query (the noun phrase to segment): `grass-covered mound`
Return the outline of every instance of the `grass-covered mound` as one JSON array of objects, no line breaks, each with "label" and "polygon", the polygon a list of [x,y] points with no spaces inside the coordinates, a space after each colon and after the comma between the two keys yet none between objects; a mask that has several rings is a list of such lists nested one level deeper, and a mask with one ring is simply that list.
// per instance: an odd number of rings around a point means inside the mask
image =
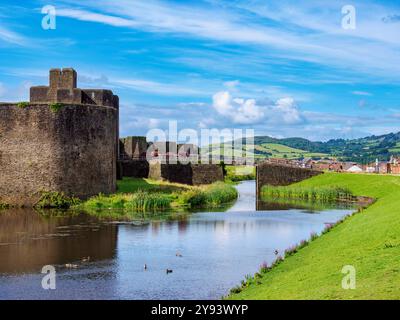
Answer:
[{"label": "grass-covered mound", "polygon": [[232,185],[221,182],[217,182],[210,185],[198,186],[189,186],[180,184],[157,181],[146,179],[125,178],[118,182],[118,193],[111,195],[99,195],[91,198],[80,205],[81,208],[90,209],[124,209],[137,212],[144,211],[157,211],[180,207],[185,208],[210,207],[217,206],[230,202],[236,199],[238,195],[236,190]]},{"label": "grass-covered mound", "polygon": [[[229,299],[400,299],[400,267],[399,263],[400,251],[400,176],[394,176],[342,174],[327,173],[304,181],[295,185],[296,187],[309,188],[338,186],[349,189],[353,194],[372,197],[378,200],[365,210],[348,218],[321,236],[313,239],[305,246],[296,248],[296,252],[283,260],[276,263],[273,268],[264,266],[256,276],[256,280],[249,281],[244,288],[230,295]],[[340,272],[345,265],[353,265],[356,270],[356,290],[343,290],[342,285],[342,280],[345,275]]]}]

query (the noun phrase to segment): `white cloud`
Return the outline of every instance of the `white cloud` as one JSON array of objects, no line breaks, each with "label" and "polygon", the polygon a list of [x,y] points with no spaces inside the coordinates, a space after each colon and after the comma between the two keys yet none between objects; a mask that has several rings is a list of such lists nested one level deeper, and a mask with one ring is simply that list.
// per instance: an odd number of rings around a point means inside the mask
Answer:
[{"label": "white cloud", "polygon": [[234,123],[241,124],[248,124],[255,123],[259,121],[264,117],[264,114],[261,107],[257,106],[255,99],[249,99],[247,100],[239,98],[233,98],[228,91],[217,92],[213,97],[213,106],[216,111],[221,115],[225,117],[230,118]]},{"label": "white cloud", "polygon": [[156,93],[161,95],[184,96],[201,96],[207,94],[200,90],[199,90],[185,86],[185,84],[170,84],[153,81],[149,80],[129,78],[110,78],[109,81],[110,84],[127,88],[133,89],[138,91],[152,93]]},{"label": "white cloud", "polygon": [[237,87],[240,83],[240,81],[238,80],[235,80],[231,81],[227,81],[222,84],[229,90],[233,90],[237,88]]},{"label": "white cloud", "polygon": [[229,91],[221,91],[213,95],[213,108],[222,116],[230,120],[236,124],[254,124],[264,122],[272,122],[288,124],[297,124],[304,121],[304,119],[293,98],[287,97],[279,99],[274,103],[263,105],[258,104],[255,99],[233,98]]},{"label": "white cloud", "polygon": [[2,26],[0,26],[0,40],[5,42],[8,43],[21,46],[27,45],[27,40],[22,36],[17,33],[13,32],[14,31],[9,30]]},{"label": "white cloud", "polygon": [[[223,42],[261,46],[281,51],[275,55],[289,59],[315,63],[348,69],[368,74],[389,76],[400,72],[400,58],[398,54],[400,37],[396,24],[385,23],[380,19],[389,14],[392,8],[367,2],[356,6],[360,11],[368,13],[365,18],[358,20],[357,28],[353,33],[340,28],[340,1],[324,5],[323,11],[320,5],[312,1],[302,1],[293,11],[293,5],[284,1],[278,4],[268,4],[264,2],[225,1],[213,2],[209,7],[170,3],[155,1],[101,0],[99,1],[84,1],[88,9],[74,8],[59,9],[64,16],[80,20],[99,22],[118,27],[125,27],[143,30],[147,32],[172,33]],[[82,6],[81,1],[73,0],[64,0],[71,5]],[[277,22],[273,24],[264,23],[266,18]],[[103,13],[97,13],[100,7]]]},{"label": "white cloud", "polygon": [[67,17],[83,21],[96,22],[105,24],[117,27],[131,27],[137,25],[137,24],[130,20],[119,17],[108,15],[101,14],[88,11],[79,9],[71,9],[65,8],[56,10],[57,16]]},{"label": "white cloud", "polygon": [[293,98],[289,97],[285,98],[283,98],[278,100],[273,108],[276,112],[280,113],[283,119],[286,124],[294,124],[298,123],[302,121],[302,117],[298,108]]}]

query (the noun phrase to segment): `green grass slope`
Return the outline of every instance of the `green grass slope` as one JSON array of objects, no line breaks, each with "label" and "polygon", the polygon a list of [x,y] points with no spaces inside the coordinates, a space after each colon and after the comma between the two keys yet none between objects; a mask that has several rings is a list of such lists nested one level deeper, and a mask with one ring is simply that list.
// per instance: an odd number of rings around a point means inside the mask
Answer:
[{"label": "green grass slope", "polygon": [[[400,299],[400,176],[390,176],[339,174],[330,173],[318,176],[297,184],[299,186],[311,187],[322,186],[340,186],[349,188],[355,195],[369,196],[378,199],[375,203],[365,210],[350,217],[340,224],[276,266],[261,278],[259,284],[252,284],[239,293],[229,296],[230,299]],[[344,265],[353,265],[356,269],[356,289],[344,290],[341,285],[344,275],[341,271]]]},{"label": "green grass slope", "polygon": [[225,147],[223,144],[219,145],[212,145],[210,150],[205,149],[201,151],[209,155],[213,156],[222,155],[234,157],[253,157],[256,159],[262,160],[268,158],[284,158],[288,159],[311,158],[322,158],[329,157],[329,155],[325,153],[315,152],[311,152],[295,148],[281,144],[277,143],[262,143],[264,144],[247,145],[240,149],[235,149],[230,145],[225,151]]}]

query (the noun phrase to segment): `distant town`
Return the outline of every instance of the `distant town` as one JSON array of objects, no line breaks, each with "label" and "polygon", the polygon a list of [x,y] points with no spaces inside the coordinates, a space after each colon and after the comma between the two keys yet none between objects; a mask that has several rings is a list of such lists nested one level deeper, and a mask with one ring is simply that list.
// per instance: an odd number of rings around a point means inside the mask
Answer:
[{"label": "distant town", "polygon": [[300,160],[292,160],[280,158],[272,158],[265,160],[268,162],[274,164],[284,165],[294,167],[306,168],[311,169],[323,171],[339,172],[362,173],[392,174],[400,174],[400,157],[391,156],[389,161],[381,161],[376,158],[376,161],[368,164],[360,164],[356,162],[341,161],[329,160],[325,159],[321,160],[315,160],[311,158],[307,158]]}]

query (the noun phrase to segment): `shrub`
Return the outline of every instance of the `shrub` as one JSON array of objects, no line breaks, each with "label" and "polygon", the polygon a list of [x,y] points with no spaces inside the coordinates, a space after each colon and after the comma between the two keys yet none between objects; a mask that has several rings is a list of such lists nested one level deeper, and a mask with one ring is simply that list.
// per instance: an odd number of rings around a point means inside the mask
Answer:
[{"label": "shrub", "polygon": [[24,108],[28,107],[30,104],[31,103],[27,102],[23,101],[25,102],[19,102],[17,105],[18,107],[23,109]]},{"label": "shrub", "polygon": [[53,103],[49,105],[51,106],[50,107],[51,111],[56,112],[57,112],[65,105],[61,103]]},{"label": "shrub", "polygon": [[39,208],[59,208],[66,209],[74,205],[76,205],[81,202],[78,198],[70,197],[66,196],[63,192],[42,192],[41,197],[38,202],[34,205],[34,207]]},{"label": "shrub", "polygon": [[0,210],[9,208],[10,206],[9,205],[4,203],[0,203]]},{"label": "shrub", "polygon": [[222,182],[217,182],[207,186],[197,187],[193,188],[180,194],[180,200],[183,204],[193,208],[195,207],[208,206],[218,206],[223,204],[228,203],[236,199],[238,194],[236,190],[233,186],[226,184]]},{"label": "shrub", "polygon": [[242,291],[242,287],[241,286],[237,286],[235,287],[230,290],[230,294],[237,294],[241,292]]},{"label": "shrub", "polygon": [[190,189],[190,190],[183,192],[180,196],[180,198],[183,203],[183,204],[187,205],[191,207],[197,207],[205,205],[207,201],[207,197],[205,193],[200,189]]}]

